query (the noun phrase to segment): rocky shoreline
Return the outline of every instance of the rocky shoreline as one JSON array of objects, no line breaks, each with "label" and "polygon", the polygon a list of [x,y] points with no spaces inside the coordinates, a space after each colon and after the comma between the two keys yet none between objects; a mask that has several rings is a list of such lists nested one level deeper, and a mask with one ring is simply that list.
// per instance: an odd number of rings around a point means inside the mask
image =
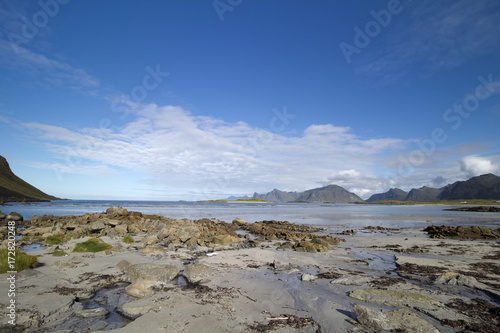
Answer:
[{"label": "rocky shoreline", "polygon": [[[77,216],[36,216],[27,221],[18,218],[17,224],[23,237],[18,246],[41,243],[46,249],[29,253],[38,256],[38,267],[16,273],[16,327],[9,325],[4,314],[0,323],[1,332],[96,332],[100,331],[127,332],[369,332],[391,331],[410,332],[500,332],[500,230],[478,229],[480,237],[469,237],[478,230],[465,228],[433,227],[426,231],[414,229],[387,229],[380,227],[347,230],[339,236],[324,229],[281,221],[262,221],[251,223],[235,218],[231,223],[207,219],[196,220],[174,219],[128,211],[118,207],[100,213]],[[75,246],[90,240],[107,246],[100,252],[74,252]],[[9,284],[5,274],[0,274],[0,308],[6,311]],[[1,227],[2,246],[7,245],[5,227]],[[48,245],[56,239],[58,244]]]}]

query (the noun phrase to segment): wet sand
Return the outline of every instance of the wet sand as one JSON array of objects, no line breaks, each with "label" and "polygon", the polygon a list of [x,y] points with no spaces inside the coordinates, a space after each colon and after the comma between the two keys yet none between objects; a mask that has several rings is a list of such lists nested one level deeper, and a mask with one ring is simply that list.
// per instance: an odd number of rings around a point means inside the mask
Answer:
[{"label": "wet sand", "polygon": [[[73,246],[87,238],[72,240],[58,247],[70,254],[65,257],[52,257],[53,248],[30,253],[38,256],[39,267],[18,273],[16,278],[17,330],[27,332],[71,332],[67,321],[85,313],[81,302],[104,288],[126,284],[121,265],[125,259],[130,265],[146,263],[176,266],[181,275],[188,264],[202,264],[211,268],[200,278],[201,282],[188,285],[179,279],[148,291],[142,298],[128,297],[126,303],[119,306],[118,311],[135,318],[125,326],[112,332],[309,332],[375,332],[381,330],[366,323],[362,326],[353,308],[354,303],[376,310],[391,311],[403,309],[423,320],[442,332],[456,332],[466,327],[471,331],[498,330],[500,291],[500,242],[496,240],[479,240],[431,239],[421,229],[383,230],[358,229],[355,235],[337,236],[346,240],[333,250],[315,253],[277,250],[277,241],[262,242],[257,247],[233,249],[229,246],[215,248],[199,247],[144,253],[141,237],[134,237],[135,242],[129,245],[124,244],[119,237],[100,237],[114,247],[110,251],[94,253],[72,253]],[[436,283],[437,277],[448,272],[454,272],[470,279],[461,284],[450,278],[447,284]],[[96,318],[88,322],[90,332],[112,327],[96,314]],[[5,296],[9,290],[5,274],[1,274],[0,294]],[[471,308],[487,304],[483,314],[473,312]],[[426,303],[415,297],[415,293],[426,297]],[[1,308],[6,309],[6,298],[1,297]],[[2,332],[8,330],[3,315]],[[421,331],[434,331],[423,327]]]}]

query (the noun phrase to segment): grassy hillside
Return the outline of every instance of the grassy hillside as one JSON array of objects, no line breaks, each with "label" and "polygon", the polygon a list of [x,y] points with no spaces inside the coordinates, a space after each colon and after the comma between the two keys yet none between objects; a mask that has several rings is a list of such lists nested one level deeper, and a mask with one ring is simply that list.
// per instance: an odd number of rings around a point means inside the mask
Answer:
[{"label": "grassy hillside", "polygon": [[43,192],[21,179],[12,172],[6,159],[2,156],[0,156],[0,201],[6,202],[9,201],[44,201],[57,200],[58,198],[49,195]]}]

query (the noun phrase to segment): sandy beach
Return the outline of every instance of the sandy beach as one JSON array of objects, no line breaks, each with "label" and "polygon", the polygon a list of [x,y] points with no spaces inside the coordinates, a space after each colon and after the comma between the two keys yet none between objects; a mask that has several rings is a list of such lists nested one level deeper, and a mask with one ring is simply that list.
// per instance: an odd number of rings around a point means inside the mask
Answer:
[{"label": "sandy beach", "polygon": [[[301,251],[296,239],[294,247],[287,249],[283,246],[287,241],[239,233],[240,240],[223,244],[194,244],[188,238],[167,247],[156,232],[133,232],[133,243],[123,243],[123,234],[113,232],[119,224],[111,222],[92,235],[111,245],[110,249],[96,253],[72,252],[76,244],[86,241],[91,237],[73,238],[61,244],[30,253],[38,257],[38,267],[17,273],[15,278],[16,298],[16,326],[9,325],[7,315],[2,315],[1,330],[7,332],[148,332],[374,332],[397,330],[404,332],[498,332],[500,325],[500,241],[496,239],[447,239],[431,238],[422,229],[396,229],[374,228],[345,231],[344,235],[325,235],[321,231],[310,234],[341,238],[337,246],[314,252]],[[7,313],[9,281],[8,274],[0,274],[1,310]],[[76,222],[69,217],[63,226],[62,219],[38,224],[52,224],[51,233],[57,228],[75,231],[69,225]],[[170,225],[180,224],[186,229],[186,220],[169,220]],[[133,213],[127,216],[113,217],[118,221],[129,221]],[[100,214],[95,220],[112,219],[111,214]],[[52,255],[55,250],[67,252],[67,256],[57,257]],[[25,231],[34,233],[43,226],[34,226]],[[155,221],[153,217],[141,217],[138,221],[148,220]],[[235,221],[231,225],[243,225],[245,221]],[[221,240],[221,235],[211,236]]]}]

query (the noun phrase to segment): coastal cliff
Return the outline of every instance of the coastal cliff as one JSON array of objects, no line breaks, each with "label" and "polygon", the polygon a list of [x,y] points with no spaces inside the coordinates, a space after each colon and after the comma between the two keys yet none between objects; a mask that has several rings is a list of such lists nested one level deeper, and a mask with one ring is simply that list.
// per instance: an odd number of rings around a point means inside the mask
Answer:
[{"label": "coastal cliff", "polygon": [[0,202],[20,202],[24,201],[26,202],[43,201],[58,200],[58,198],[45,193],[15,175],[10,168],[9,164],[3,156],[0,156]]}]

